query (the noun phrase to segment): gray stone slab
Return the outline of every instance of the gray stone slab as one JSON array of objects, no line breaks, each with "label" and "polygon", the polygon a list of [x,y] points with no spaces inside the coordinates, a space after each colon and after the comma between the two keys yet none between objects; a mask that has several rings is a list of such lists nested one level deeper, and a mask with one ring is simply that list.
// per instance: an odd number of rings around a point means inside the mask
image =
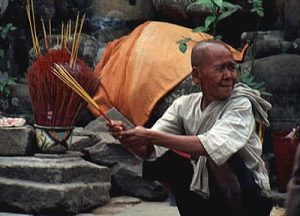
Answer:
[{"label": "gray stone slab", "polygon": [[78,157],[49,158],[31,157],[0,157],[0,176],[10,179],[15,179],[24,180],[42,183],[57,183],[55,184],[66,183],[81,182],[85,183],[98,182],[110,182],[110,170],[106,167],[97,165],[86,161]]},{"label": "gray stone slab", "polygon": [[13,209],[27,213],[75,213],[84,211],[94,207],[106,204],[109,200],[109,195],[110,183],[97,182],[88,184],[81,182],[76,183],[54,184],[40,183],[22,180],[17,180],[2,178],[0,176],[0,209],[7,206]]},{"label": "gray stone slab", "polygon": [[1,136],[0,145],[0,156],[6,156],[25,155],[33,155],[34,152],[37,148],[35,141],[34,131],[32,127],[29,125],[24,125],[26,126],[18,127],[0,128],[0,138]]},{"label": "gray stone slab", "polygon": [[37,154],[37,157],[0,157],[0,211],[9,211],[39,214],[50,214],[63,215],[66,213],[77,213],[84,212],[92,208],[106,204],[110,199],[109,191],[111,187],[110,170],[106,167],[97,165],[86,161],[74,154],[60,155],[55,155]]}]

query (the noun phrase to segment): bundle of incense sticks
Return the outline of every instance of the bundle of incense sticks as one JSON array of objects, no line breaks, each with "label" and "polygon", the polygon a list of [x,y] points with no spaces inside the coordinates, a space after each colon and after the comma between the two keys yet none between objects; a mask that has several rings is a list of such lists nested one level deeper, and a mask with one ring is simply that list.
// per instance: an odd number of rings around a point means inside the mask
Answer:
[{"label": "bundle of incense sticks", "polygon": [[[91,104],[91,99],[89,95],[93,95],[98,87],[99,81],[93,72],[83,61],[78,58],[78,53],[80,42],[80,37],[85,17],[83,16],[79,24],[79,12],[77,15],[73,35],[72,34],[72,23],[70,20],[65,26],[62,22],[60,37],[56,36],[56,45],[52,40],[52,29],[50,19],[48,22],[48,36],[43,19],[41,22],[46,52],[43,54],[41,51],[36,29],[34,8],[33,1],[27,0],[26,8],[32,39],[33,47],[36,59],[28,69],[27,76],[32,104],[35,117],[35,123],[39,125],[60,127],[73,126],[76,122],[81,113],[89,102],[92,106],[96,106],[100,113],[110,122],[109,118],[101,112],[98,106],[95,102]],[[70,79],[79,86],[81,87],[80,94],[74,88],[70,88],[65,83],[60,81],[52,72],[53,68],[58,71],[62,70],[67,71]],[[56,46],[55,50],[50,48]]]},{"label": "bundle of incense sticks", "polygon": [[103,112],[101,110],[98,105],[90,96],[82,87],[72,76],[64,66],[60,64],[54,64],[54,67],[52,68],[52,72],[64,83],[68,86],[82,98],[88,103],[96,109],[97,109],[102,116],[110,123],[111,123],[111,119]]},{"label": "bundle of incense sticks", "polygon": [[[58,35],[56,38],[56,44],[53,44],[52,39],[52,32],[51,19],[49,19],[48,24],[48,37],[45,25],[44,20],[41,20],[42,27],[44,40],[46,51],[48,51],[50,47],[55,46],[62,49],[66,49],[71,52],[71,56],[69,62],[69,64],[72,68],[75,64],[76,60],[78,56],[78,52],[80,44],[80,38],[85,18],[85,15],[82,16],[80,23],[79,22],[80,17],[78,11],[77,15],[73,35],[72,32],[72,23],[70,19],[66,24],[62,23],[61,27],[61,31],[60,38]],[[41,50],[38,37],[37,35],[36,26],[35,14],[34,9],[33,0],[27,0],[26,10],[30,28],[33,46],[34,52],[36,57],[41,56]],[[69,50],[69,43],[71,43],[71,46]]]}]

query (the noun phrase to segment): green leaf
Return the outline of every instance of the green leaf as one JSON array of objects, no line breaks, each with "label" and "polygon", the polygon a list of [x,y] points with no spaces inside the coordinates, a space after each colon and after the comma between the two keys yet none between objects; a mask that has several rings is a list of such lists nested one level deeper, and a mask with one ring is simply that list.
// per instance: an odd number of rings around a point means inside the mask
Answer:
[{"label": "green leaf", "polygon": [[212,0],[199,0],[197,1],[192,3],[187,6],[187,10],[189,10],[193,7],[195,6],[199,6],[207,8],[211,11],[211,10],[213,7],[214,6],[212,2],[210,1]]},{"label": "green leaf", "polygon": [[4,50],[2,49],[0,49],[0,59],[4,58],[5,54]]},{"label": "green leaf", "polygon": [[4,93],[7,97],[10,95],[11,92],[10,89],[6,87],[6,89],[5,87],[3,91]]},{"label": "green leaf", "polygon": [[8,23],[6,26],[7,29],[9,29],[13,26],[12,23]]},{"label": "green leaf", "polygon": [[15,31],[17,28],[15,26],[14,27],[12,23],[7,23],[9,24],[5,24],[7,25],[3,27],[1,25],[0,30],[1,38],[4,39],[6,39],[9,32],[11,31]]},{"label": "green leaf", "polygon": [[207,16],[205,20],[205,31],[209,30],[210,25],[217,19],[217,17],[212,15],[213,16]]},{"label": "green leaf", "polygon": [[264,85],[264,83],[254,83],[253,86],[253,88],[257,89],[261,89]]},{"label": "green leaf", "polygon": [[239,5],[230,3],[231,2],[224,1],[223,4],[223,8],[230,9],[236,8],[241,9],[243,8]]},{"label": "green leaf", "polygon": [[251,76],[249,73],[248,76],[245,77],[245,82],[246,80],[248,84],[249,82],[249,84],[253,82],[254,80],[254,76]]},{"label": "green leaf", "polygon": [[8,24],[7,24],[2,31],[3,32],[7,33],[9,30],[11,26]]},{"label": "green leaf", "polygon": [[184,42],[183,42],[179,44],[179,50],[183,53],[185,53],[187,49],[187,44]]},{"label": "green leaf", "polygon": [[249,3],[253,4],[252,5],[252,10],[251,8],[250,12],[255,13],[259,16],[262,17],[264,16],[264,10],[262,4],[262,0],[249,0]]},{"label": "green leaf", "polygon": [[261,95],[266,96],[272,96],[272,94],[268,92],[262,91],[264,92],[260,92]]},{"label": "green leaf", "polygon": [[7,28],[7,31],[13,31],[17,29],[15,26],[14,27],[12,23],[8,23],[5,28]]},{"label": "green leaf", "polygon": [[5,83],[0,82],[0,92],[3,92],[6,85]]},{"label": "green leaf", "polygon": [[255,8],[257,9],[251,9],[251,11],[249,12],[256,13],[258,16],[263,17],[264,16],[264,12],[263,9]]},{"label": "green leaf", "polygon": [[213,12],[215,8],[215,6],[213,2],[211,1],[213,0],[197,0],[197,1],[192,3],[187,6],[187,10],[190,10],[193,6],[194,8],[194,6],[208,9],[211,12]]},{"label": "green leaf", "polygon": [[196,0],[195,4],[196,3],[201,4],[205,4],[203,5],[208,4],[206,5],[210,4],[214,4],[212,2],[212,0]]},{"label": "green leaf", "polygon": [[223,4],[223,0],[211,0],[220,8],[222,8]]},{"label": "green leaf", "polygon": [[6,31],[3,30],[1,33],[1,37],[2,39],[6,39],[7,34]]},{"label": "green leaf", "polygon": [[10,78],[11,79],[7,80],[7,85],[15,85],[16,83],[14,79]]},{"label": "green leaf", "polygon": [[204,26],[200,26],[195,28],[194,27],[193,32],[205,32],[205,27]]},{"label": "green leaf", "polygon": [[219,17],[218,15],[217,21],[219,21],[231,15],[237,11],[239,9],[237,8],[233,8],[235,9],[231,9],[222,13]]}]

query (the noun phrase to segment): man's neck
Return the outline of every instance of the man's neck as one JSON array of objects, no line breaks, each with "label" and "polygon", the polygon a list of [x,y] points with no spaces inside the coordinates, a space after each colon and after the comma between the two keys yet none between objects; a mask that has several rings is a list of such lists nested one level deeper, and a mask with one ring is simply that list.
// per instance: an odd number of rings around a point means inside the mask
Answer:
[{"label": "man's neck", "polygon": [[201,106],[201,109],[202,111],[206,109],[205,108],[212,102],[212,100],[208,100],[207,97],[206,97],[203,95],[200,106]]}]

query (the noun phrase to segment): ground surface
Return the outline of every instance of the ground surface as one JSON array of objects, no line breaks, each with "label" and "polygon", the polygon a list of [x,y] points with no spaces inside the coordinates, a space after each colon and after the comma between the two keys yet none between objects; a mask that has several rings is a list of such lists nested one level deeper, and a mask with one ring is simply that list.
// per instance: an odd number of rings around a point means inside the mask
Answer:
[{"label": "ground surface", "polygon": [[[92,213],[96,215],[111,216],[154,216],[158,215],[169,216],[180,216],[176,207],[171,206],[168,200],[164,202],[148,202],[142,201],[136,198],[128,197],[115,197],[117,198],[112,198],[111,202],[105,206],[95,209]],[[271,216],[284,216],[284,209],[279,207],[274,207],[270,215]]]},{"label": "ground surface", "polygon": [[[117,216],[180,216],[176,207],[170,205],[170,203],[168,200],[164,202],[149,202],[141,201],[140,199],[131,197],[122,196],[120,197],[112,198],[110,202],[106,205],[95,209],[91,212],[87,213],[83,213],[75,215],[76,216]],[[284,208],[274,207],[270,215],[271,216],[285,216],[285,212]],[[31,214],[20,214],[4,212],[0,212],[0,216],[34,216]],[[56,215],[59,216],[64,216],[62,215]]]}]

